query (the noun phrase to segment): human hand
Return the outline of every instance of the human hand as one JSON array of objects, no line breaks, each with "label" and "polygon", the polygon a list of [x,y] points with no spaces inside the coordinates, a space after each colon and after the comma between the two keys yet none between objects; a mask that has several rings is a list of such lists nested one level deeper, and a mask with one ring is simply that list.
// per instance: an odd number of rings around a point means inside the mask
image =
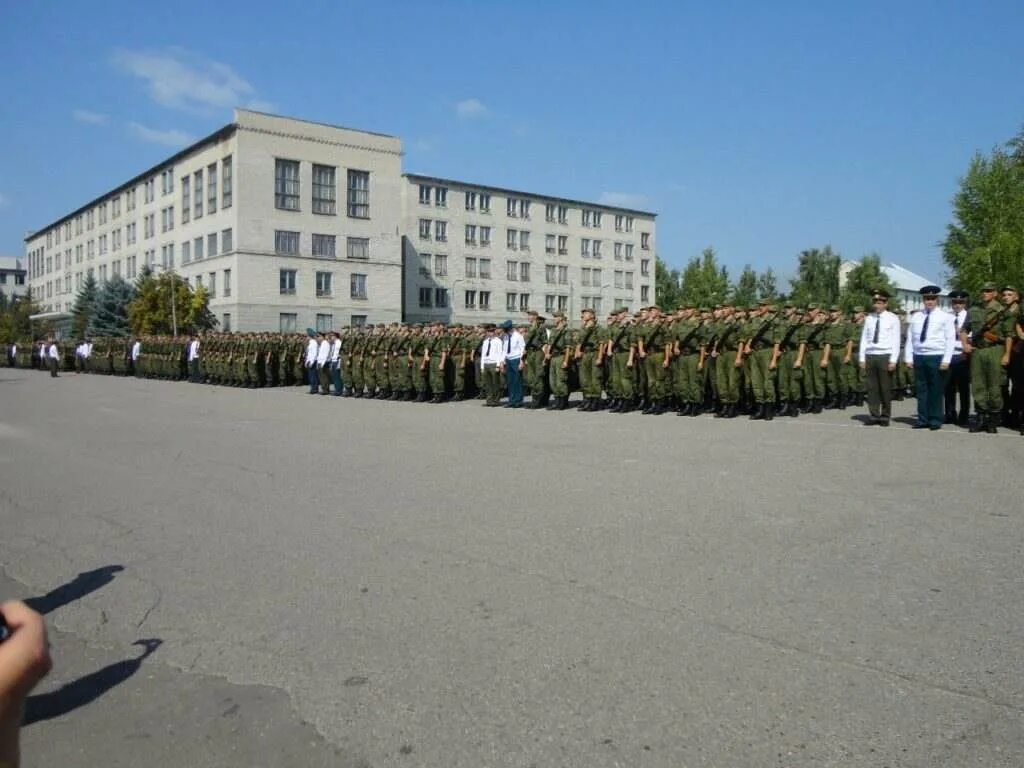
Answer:
[{"label": "human hand", "polygon": [[45,625],[41,616],[21,602],[7,602],[0,606],[0,610],[10,634],[0,645],[0,765],[18,766],[18,733],[22,717],[24,700],[37,683],[50,671],[52,664],[49,654]]},{"label": "human hand", "polygon": [[945,371],[949,369],[949,364],[947,363],[941,363],[939,367],[940,371]]}]

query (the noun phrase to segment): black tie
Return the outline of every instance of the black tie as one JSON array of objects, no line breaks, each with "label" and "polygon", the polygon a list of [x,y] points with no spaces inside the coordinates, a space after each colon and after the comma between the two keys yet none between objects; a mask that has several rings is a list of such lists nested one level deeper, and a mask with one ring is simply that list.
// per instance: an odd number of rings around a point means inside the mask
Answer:
[{"label": "black tie", "polygon": [[930,311],[925,311],[925,318],[920,335],[919,340],[923,344],[926,340],[927,333],[930,317]]},{"label": "black tie", "polygon": [[492,339],[488,339],[487,348],[486,353],[485,351],[485,356],[489,357],[490,355],[491,343]]},{"label": "black tie", "polygon": [[872,344],[878,344],[879,340],[880,324],[881,316],[879,315],[876,319],[876,324],[872,340]]},{"label": "black tie", "polygon": [[506,335],[506,341],[505,345],[506,349],[506,354],[507,356],[510,352],[510,335]]}]

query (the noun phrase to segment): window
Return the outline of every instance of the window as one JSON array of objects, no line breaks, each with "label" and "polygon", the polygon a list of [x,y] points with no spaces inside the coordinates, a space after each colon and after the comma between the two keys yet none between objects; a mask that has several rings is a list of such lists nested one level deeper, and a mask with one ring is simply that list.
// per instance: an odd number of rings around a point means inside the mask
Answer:
[{"label": "window", "polygon": [[275,207],[279,209],[298,211],[300,207],[300,165],[298,161],[279,159],[275,160]]},{"label": "window", "polygon": [[477,193],[467,191],[465,194],[465,210],[475,210],[477,201]]},{"label": "window", "polygon": [[223,272],[223,297],[231,297],[231,281],[232,269],[225,269]]},{"label": "window", "polygon": [[476,245],[476,233],[477,229],[475,225],[465,225],[465,240],[466,244],[472,245]]},{"label": "window", "polygon": [[[119,218],[121,211],[121,200],[119,196],[112,199],[111,204],[111,218]],[[66,236],[70,238],[70,223],[66,227]],[[173,177],[171,183],[171,190],[173,193]]]},{"label": "window", "polygon": [[479,308],[482,310],[490,310],[490,298],[491,294],[490,291],[479,291],[478,297],[479,303]]},{"label": "window", "polygon": [[434,189],[435,195],[435,207],[447,207],[447,197],[448,189],[445,187],[438,187]]},{"label": "window", "polygon": [[144,216],[144,234],[147,239],[151,238],[155,236],[155,212]]},{"label": "window", "polygon": [[170,269],[174,267],[174,259],[173,244],[161,246],[161,266],[165,269]]},{"label": "window", "polygon": [[623,231],[623,222],[624,218],[623,215],[615,215],[614,222],[614,227],[615,231],[619,232]]},{"label": "window", "polygon": [[491,227],[487,226],[480,226],[480,244],[482,247],[486,247],[490,246],[491,240]]},{"label": "window", "polygon": [[427,219],[419,219],[419,238],[429,240],[431,236],[431,220]]},{"label": "window", "polygon": [[182,261],[182,265],[190,263],[192,259],[191,252],[191,242],[187,240],[182,243],[181,249]]},{"label": "window", "polygon": [[420,265],[419,272],[421,276],[429,277],[431,274],[432,258],[430,254],[426,253],[419,253]]},{"label": "window", "polygon": [[221,206],[223,210],[231,207],[233,200],[233,164],[231,156],[226,156],[221,163],[222,189],[222,199]]},{"label": "window", "polygon": [[444,288],[435,288],[435,306],[438,308],[447,308],[449,304],[448,289]]},{"label": "window", "polygon": [[476,290],[466,290],[464,293],[464,305],[466,309],[471,309],[476,307]]},{"label": "window", "polygon": [[92,260],[95,254],[95,241],[91,239],[87,241],[87,259]]},{"label": "window", "polygon": [[350,326],[355,327],[362,327],[366,325],[367,321],[367,315],[350,315]]},{"label": "window", "polygon": [[134,187],[126,193],[126,208],[129,212],[135,210],[137,201],[137,191]]},{"label": "window", "polygon": [[203,171],[196,171],[193,176],[194,197],[193,218],[198,219],[202,217],[203,213]]},{"label": "window", "polygon": [[600,240],[593,240],[593,258],[598,259],[602,258],[602,251],[601,253],[602,241]]},{"label": "window", "polygon": [[279,332],[282,333],[292,334],[296,332],[297,328],[297,313],[279,313]]},{"label": "window", "polygon": [[631,290],[633,287],[633,280],[634,272],[624,272],[624,287]]},{"label": "window", "polygon": [[590,240],[584,237],[581,241],[581,256],[585,258],[590,258]]},{"label": "window", "polygon": [[221,328],[222,332],[231,332],[231,313],[225,313],[222,315]]},{"label": "window", "polygon": [[108,250],[108,236],[105,234],[99,236],[98,240],[99,244],[99,255],[102,256],[106,254]]},{"label": "window", "polygon": [[592,271],[593,287],[602,287],[602,270],[599,268],[594,268]]},{"label": "window", "polygon": [[649,286],[643,285],[645,286],[641,286],[641,302],[649,302]]},{"label": "window", "polygon": [[312,254],[314,258],[336,259],[336,235],[312,234]]},{"label": "window", "polygon": [[359,274],[353,273],[350,277],[350,296],[354,299],[367,299],[367,276],[364,274]]},{"label": "window", "polygon": [[364,171],[348,170],[348,216],[354,218],[369,218],[369,173]]},{"label": "window", "polygon": [[479,261],[479,277],[482,279],[491,279],[491,259],[487,258],[488,259],[481,258]]},{"label": "window", "polygon": [[336,171],[334,167],[314,164],[312,171],[313,187],[312,208],[314,214],[334,215],[336,211]]},{"label": "window", "polygon": [[556,207],[553,203],[549,203],[545,205],[545,221],[553,223],[555,221],[556,213]]},{"label": "window", "polygon": [[558,266],[558,284],[563,285],[568,285],[568,266]]},{"label": "window", "polygon": [[555,284],[556,280],[556,265],[549,264],[545,266],[545,284]]},{"label": "window", "polygon": [[582,286],[586,287],[590,287],[591,283],[591,268],[581,268],[581,282]]},{"label": "window", "polygon": [[83,220],[81,214],[75,218],[75,235],[78,236],[82,234],[83,230]]},{"label": "window", "polygon": [[[72,277],[70,273],[65,275],[64,282],[64,293],[71,293],[71,283]],[[113,264],[113,274],[116,276],[120,274],[120,262],[116,260]],[[2,276],[6,279],[6,274]]]},{"label": "window", "polygon": [[174,222],[174,209],[172,205],[161,210],[161,231],[165,233],[170,230],[173,230]]},{"label": "window", "polygon": [[333,328],[333,314],[317,313],[316,316],[315,328],[317,332],[322,333],[330,332]]},{"label": "window", "polygon": [[530,282],[530,263],[526,262],[520,262],[520,282]]},{"label": "window", "polygon": [[[94,212],[95,211],[91,210],[86,213],[87,230],[91,231],[94,227]],[[46,247],[50,247],[50,233],[48,232],[47,237],[48,242]]]},{"label": "window", "polygon": [[475,278],[477,274],[477,258],[466,257],[465,262],[465,276],[468,278]]},{"label": "window", "polygon": [[[100,203],[98,210],[99,212],[99,224],[102,225],[107,222],[107,203]],[[60,231],[59,228],[55,231],[56,244],[60,244]]]},{"label": "window", "polygon": [[614,273],[614,288],[623,288],[623,272],[617,269]]},{"label": "window", "polygon": [[348,237],[346,241],[347,253],[347,258],[351,259],[368,260],[369,256],[369,238]]},{"label": "window", "polygon": [[216,298],[216,282],[217,272],[209,272],[208,275],[208,291],[211,298]]},{"label": "window", "polygon": [[623,257],[623,243],[619,242],[615,242],[613,246],[614,260],[617,261],[621,261]]},{"label": "window", "polygon": [[429,287],[419,287],[419,307],[424,308],[428,308],[432,307],[433,289]]},{"label": "window", "polygon": [[568,237],[564,235],[560,235],[558,238],[558,255],[568,255],[568,248],[567,244],[568,240]]},{"label": "window", "polygon": [[216,212],[218,200],[217,193],[217,164],[213,163],[208,166],[207,171],[207,212],[211,214]]},{"label": "window", "polygon": [[191,210],[191,178],[187,175],[181,178],[182,204],[182,224],[190,222]]},{"label": "window", "polygon": [[[112,251],[116,251],[120,249],[122,232],[121,232],[120,228],[115,230],[111,234],[111,247]],[[70,258],[71,250],[68,248],[66,262],[66,266],[70,266]]]},{"label": "window", "polygon": [[519,311],[524,312],[528,311],[530,304],[530,294],[524,293],[519,293]]},{"label": "window", "polygon": [[599,211],[593,211],[593,228],[601,228],[602,222],[602,213]]},{"label": "window", "polygon": [[447,255],[435,255],[434,260],[434,275],[438,277],[445,277],[448,273],[448,268]]},{"label": "window", "polygon": [[434,225],[435,231],[435,240],[441,242],[447,241],[447,222],[443,221],[435,221]]},{"label": "window", "polygon": [[517,293],[506,293],[506,311],[512,312],[516,310],[517,304]]},{"label": "window", "polygon": [[429,205],[431,201],[431,186],[421,184],[419,187],[419,200],[420,204]]},{"label": "window", "polygon": [[506,279],[510,281],[518,281],[518,269],[519,263],[516,261],[507,261],[507,270]]},{"label": "window", "polygon": [[545,236],[545,253],[550,254],[554,254],[556,251],[556,240],[555,235],[549,234]]},{"label": "window", "polygon": [[173,169],[167,169],[161,173],[161,189],[163,195],[171,194],[173,193],[174,171]]},{"label": "window", "polygon": [[530,235],[530,231],[519,231],[519,246],[520,250],[525,251],[530,251],[530,246],[529,241]]},{"label": "window", "polygon": [[290,269],[281,269],[279,272],[279,291],[281,295],[294,295],[296,291],[296,270]]},{"label": "window", "polygon": [[568,206],[559,205],[558,208],[558,223],[563,224],[568,224]]},{"label": "window", "polygon": [[299,231],[289,231],[275,230],[275,252],[279,254],[290,255],[299,255],[300,239]]},{"label": "window", "polygon": [[581,211],[581,220],[582,226],[587,227],[591,227],[591,211],[585,209]]},{"label": "window", "polygon": [[332,295],[332,277],[333,273],[329,272],[319,271],[316,274],[316,297],[328,297]]},{"label": "window", "polygon": [[207,237],[207,256],[210,257],[217,255],[217,233],[210,233]]},{"label": "window", "polygon": [[627,216],[625,222],[625,232],[634,232],[634,218],[631,216]]},{"label": "window", "polygon": [[506,245],[509,250],[518,250],[518,235],[517,231],[513,229],[508,229],[507,234]]},{"label": "window", "polygon": [[625,259],[628,261],[632,261],[634,256],[634,246],[630,243],[625,244]]},{"label": "window", "polygon": [[518,209],[517,200],[514,198],[507,198],[507,217],[518,217]]},{"label": "window", "polygon": [[649,243],[650,233],[643,232],[641,235],[641,250],[649,250],[650,245]]},{"label": "window", "polygon": [[480,203],[480,211],[483,213],[490,213],[490,209],[491,197],[489,193],[480,193],[479,199]]},{"label": "window", "polygon": [[228,228],[221,231],[221,253],[230,253],[233,249],[233,233],[231,228]]},{"label": "window", "polygon": [[556,296],[548,293],[545,297],[545,311],[549,313],[555,311],[556,305]]},{"label": "window", "polygon": [[564,295],[557,296],[557,305],[559,310],[563,311],[567,310],[568,306],[568,297]]},{"label": "window", "polygon": [[84,250],[83,245],[80,244],[75,247],[75,263],[78,264],[82,263]]},{"label": "window", "polygon": [[193,256],[196,261],[202,260],[204,255],[204,241],[201,236],[194,239],[193,244]]},{"label": "window", "polygon": [[649,259],[641,259],[641,276],[649,276],[649,266],[650,262]]}]

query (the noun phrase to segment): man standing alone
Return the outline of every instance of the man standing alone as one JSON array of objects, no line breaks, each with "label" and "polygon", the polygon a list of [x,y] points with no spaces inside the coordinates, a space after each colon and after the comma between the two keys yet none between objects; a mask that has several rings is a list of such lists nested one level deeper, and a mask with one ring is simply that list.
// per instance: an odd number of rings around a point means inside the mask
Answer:
[{"label": "man standing alone", "polygon": [[49,367],[51,377],[58,377],[58,371],[60,360],[60,354],[56,343],[52,338],[47,349],[47,359],[46,361]]},{"label": "man standing alone", "polygon": [[889,425],[891,416],[892,378],[899,357],[901,334],[899,320],[888,308],[889,293],[877,289],[873,295],[873,311],[864,322],[859,350],[859,364],[865,375],[868,404],[871,419],[867,424]]},{"label": "man standing alone", "polygon": [[904,355],[904,362],[909,368],[914,370],[917,402],[917,421],[914,428],[936,430],[941,428],[944,417],[945,382],[954,350],[954,317],[937,306],[941,290],[938,286],[931,285],[920,288],[925,310],[914,314],[911,320]]},{"label": "man standing alone", "polygon": [[199,340],[195,334],[191,333],[187,351],[187,358],[190,383],[200,383],[200,361],[199,352],[200,344]]}]

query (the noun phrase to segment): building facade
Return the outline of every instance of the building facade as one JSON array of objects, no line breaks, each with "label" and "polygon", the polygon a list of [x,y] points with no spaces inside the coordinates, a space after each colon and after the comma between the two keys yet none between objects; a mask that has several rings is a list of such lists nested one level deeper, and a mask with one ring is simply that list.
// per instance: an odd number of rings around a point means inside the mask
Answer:
[{"label": "building facade", "polygon": [[15,257],[0,256],[0,292],[8,298],[25,296],[28,291],[27,271],[22,259]]},{"label": "building facade", "polygon": [[169,270],[210,293],[210,308],[224,330],[325,330],[352,324],[433,320],[474,322],[521,318],[528,307],[549,313],[561,309],[574,318],[586,306],[605,313],[614,305],[636,306],[654,301],[654,214],[435,178],[402,174],[400,138],[238,109],[232,123],[26,238],[27,282],[44,313],[69,313],[82,284],[90,273],[101,283],[118,275],[133,281],[146,266],[156,272]]},{"label": "building facade", "polygon": [[[911,312],[924,309],[924,304],[919,290],[926,285],[939,285],[931,280],[894,263],[880,265],[881,270],[895,288],[895,298],[902,309]],[[840,288],[846,285],[848,276],[853,269],[859,266],[859,262],[846,260],[841,263],[839,272]],[[939,302],[940,306],[947,309],[951,307],[951,302],[947,296],[949,289],[943,287]]]},{"label": "building facade", "polygon": [[575,320],[582,309],[591,308],[601,315],[616,306],[636,307],[653,301],[655,214],[415,174],[404,176],[404,237],[405,291],[403,298],[407,320],[475,322],[524,319],[529,308],[549,315],[559,309]]}]

